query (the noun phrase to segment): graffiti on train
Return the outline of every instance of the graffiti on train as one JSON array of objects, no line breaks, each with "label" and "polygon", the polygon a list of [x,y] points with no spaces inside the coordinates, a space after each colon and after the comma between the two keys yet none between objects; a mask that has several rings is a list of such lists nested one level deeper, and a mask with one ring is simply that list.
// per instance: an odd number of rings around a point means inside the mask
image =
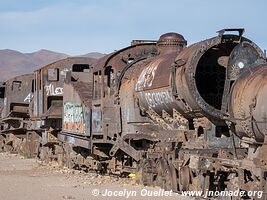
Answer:
[{"label": "graffiti on train", "polygon": [[69,102],[65,102],[67,103],[64,103],[64,111],[63,126],[63,130],[64,130],[75,133],[88,135],[90,130],[89,127],[88,123],[90,123],[88,112],[80,105],[74,104]]},{"label": "graffiti on train", "polygon": [[154,107],[158,106],[159,105],[172,103],[173,102],[173,98],[171,94],[169,93],[171,92],[165,91],[161,91],[157,92],[148,92],[144,94],[145,96],[145,98],[149,106]]},{"label": "graffiti on train", "polygon": [[63,88],[61,87],[56,87],[52,84],[50,83],[49,85],[45,85],[44,87],[47,95],[53,95],[51,96],[62,95],[63,93]]},{"label": "graffiti on train", "polygon": [[24,100],[24,102],[30,103],[33,97],[33,94],[31,93],[30,92]]},{"label": "graffiti on train", "polygon": [[140,75],[136,84],[136,90],[138,91],[142,90],[147,87],[151,87],[153,83],[155,76],[156,71],[158,67],[162,60],[163,59],[159,59],[154,62],[151,62],[148,66],[148,67],[143,70]]}]

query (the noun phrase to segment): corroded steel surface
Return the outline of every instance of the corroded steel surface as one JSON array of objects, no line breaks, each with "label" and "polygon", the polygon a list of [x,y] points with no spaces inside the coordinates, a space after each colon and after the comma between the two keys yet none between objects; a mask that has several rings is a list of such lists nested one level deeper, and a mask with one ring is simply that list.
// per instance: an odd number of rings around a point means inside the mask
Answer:
[{"label": "corroded steel surface", "polygon": [[236,124],[235,128],[237,133],[240,137],[247,137],[255,139],[255,141],[260,142],[264,142],[264,139],[267,133],[267,107],[266,103],[267,93],[267,65],[263,64],[252,69],[246,71],[234,84],[232,92],[230,96],[230,112],[231,118]]},{"label": "corroded steel surface", "polygon": [[5,89],[4,108],[2,114],[2,118],[10,117],[8,116],[12,115],[12,112],[16,112],[16,108],[17,109],[19,113],[19,109],[26,114],[28,113],[28,106],[31,101],[33,96],[32,92],[33,86],[33,74],[28,74],[26,75],[18,76],[7,81],[6,81],[5,85]]},{"label": "corroded steel surface", "polygon": [[72,83],[64,84],[64,90],[68,92],[68,93],[73,95],[68,95],[64,96],[63,103],[63,124],[62,131],[64,132],[83,135],[90,136],[91,124],[90,126],[91,118],[91,107],[92,92],[89,92],[92,90],[92,86],[88,83],[78,82],[74,82]]},{"label": "corroded steel surface", "polygon": [[[63,92],[63,86],[64,80],[68,71],[73,71],[73,66],[86,65],[91,65],[95,60],[90,58],[82,57],[70,57],[53,63],[39,69],[34,72],[35,84],[35,89],[33,95],[34,97],[31,103],[31,116],[39,118],[47,116],[48,113],[46,114],[51,106],[53,106],[53,101],[61,101],[61,105],[62,103],[64,90]],[[60,115],[57,117],[61,117],[61,113]]]}]

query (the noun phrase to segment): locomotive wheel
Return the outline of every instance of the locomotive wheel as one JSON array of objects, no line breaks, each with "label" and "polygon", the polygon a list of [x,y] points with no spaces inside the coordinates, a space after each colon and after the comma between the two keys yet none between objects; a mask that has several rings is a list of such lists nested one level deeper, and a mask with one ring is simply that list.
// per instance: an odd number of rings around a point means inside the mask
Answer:
[{"label": "locomotive wheel", "polygon": [[28,158],[32,158],[37,156],[38,152],[38,149],[40,138],[38,134],[34,132],[28,132],[26,135],[26,136],[23,152]]},{"label": "locomotive wheel", "polygon": [[146,159],[142,165],[141,172],[141,181],[144,186],[152,186],[153,184],[153,178],[154,166],[154,162],[152,160],[148,159],[147,160]]},{"label": "locomotive wheel", "polygon": [[161,159],[159,159],[156,164],[156,167],[157,173],[155,181],[155,185],[160,187],[163,188],[165,179],[166,179],[165,177],[164,170],[165,166],[164,165],[164,161]]},{"label": "locomotive wheel", "polygon": [[155,185],[160,187],[167,191],[174,190],[178,190],[174,188],[175,186],[175,181],[172,179],[176,179],[176,175],[177,174],[173,175],[171,168],[167,163],[167,162],[162,159],[159,159],[156,165],[157,174],[155,182]]},{"label": "locomotive wheel", "polygon": [[39,135],[37,133],[33,132],[27,132],[25,136],[25,138],[19,138],[20,141],[15,142],[19,144],[15,145],[14,144],[14,149],[18,149],[18,152],[22,155],[27,158],[32,158],[37,157],[38,152],[39,140]]},{"label": "locomotive wheel", "polygon": [[178,184],[177,171],[173,164],[170,163],[169,166],[171,174],[171,179],[169,180],[172,180],[172,191],[177,192],[178,190]]},{"label": "locomotive wheel", "polygon": [[7,139],[9,138],[6,134],[6,139],[5,137],[3,144],[4,142],[4,147],[3,148],[4,152],[12,153],[13,151],[13,149],[12,145],[13,145],[11,140]]},{"label": "locomotive wheel", "polygon": [[18,137],[16,137],[18,136],[12,133],[8,133],[10,134],[7,134],[5,139],[4,140],[4,151],[12,153],[21,153],[22,147],[23,146],[22,143],[22,139]]},{"label": "locomotive wheel", "polygon": [[41,146],[39,149],[39,154],[40,160],[46,163],[49,163],[51,160],[51,153],[52,155],[51,150],[50,148],[45,146]]},{"label": "locomotive wheel", "polygon": [[[190,177],[190,181],[189,190],[192,191],[202,191],[202,195],[205,196],[207,191],[209,191],[210,183],[210,174],[206,172],[202,171],[198,171],[196,172],[190,171],[191,175]],[[200,199],[202,199],[201,197]]]},{"label": "locomotive wheel", "polygon": [[143,166],[143,162],[141,159],[137,165],[136,172],[135,170],[136,178],[136,184],[139,184],[137,185],[142,184],[143,184],[142,179],[142,172]]},{"label": "locomotive wheel", "polygon": [[4,145],[4,152],[12,153],[13,151],[12,150],[12,146],[5,144]]},{"label": "locomotive wheel", "polygon": [[73,158],[73,154],[75,154],[73,150],[71,145],[66,143],[64,143],[63,148],[62,162],[62,166],[63,165],[69,168],[69,169],[73,169],[75,166],[75,164],[72,158]]},{"label": "locomotive wheel", "polygon": [[181,167],[179,173],[179,187],[180,191],[187,191],[189,190],[190,182],[190,171],[189,166],[183,166],[185,167]]},{"label": "locomotive wheel", "polygon": [[19,138],[14,138],[12,142],[12,151],[15,153],[21,153],[22,140]]},{"label": "locomotive wheel", "polygon": [[0,136],[0,152],[3,152],[4,150],[4,138],[1,134]]},{"label": "locomotive wheel", "polygon": [[60,145],[55,145],[55,153],[57,157],[57,161],[60,167],[61,166],[65,166],[63,165],[64,161],[64,157],[63,152],[64,152],[62,144],[58,144]]},{"label": "locomotive wheel", "polygon": [[[229,175],[228,178],[229,182],[227,184],[227,190],[230,191],[234,191],[239,190],[238,184],[239,182],[238,177],[234,174],[233,173]],[[239,200],[242,198],[238,197],[228,197],[229,198],[226,200]],[[223,197],[226,199],[227,197]]]},{"label": "locomotive wheel", "polygon": [[266,199],[267,199],[267,180],[265,179],[267,179],[266,175],[267,171],[262,171],[261,181],[262,183],[262,187],[261,187],[264,194],[263,193],[263,198]]}]

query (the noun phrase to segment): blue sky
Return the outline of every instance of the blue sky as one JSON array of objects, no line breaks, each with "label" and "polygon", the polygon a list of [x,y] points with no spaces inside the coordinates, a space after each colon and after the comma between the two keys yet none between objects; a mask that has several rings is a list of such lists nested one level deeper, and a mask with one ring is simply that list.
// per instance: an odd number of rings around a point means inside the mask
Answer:
[{"label": "blue sky", "polygon": [[130,44],[132,39],[158,39],[160,35],[166,32],[177,32],[183,34],[189,44],[214,36],[219,29],[233,27],[243,27],[246,29],[245,36],[253,40],[263,49],[267,49],[267,29],[266,20],[267,0],[195,0],[0,0],[0,49],[12,49],[24,52],[32,52],[41,49],[47,49],[61,52],[73,55],[77,55],[95,51],[106,53],[122,48]]}]

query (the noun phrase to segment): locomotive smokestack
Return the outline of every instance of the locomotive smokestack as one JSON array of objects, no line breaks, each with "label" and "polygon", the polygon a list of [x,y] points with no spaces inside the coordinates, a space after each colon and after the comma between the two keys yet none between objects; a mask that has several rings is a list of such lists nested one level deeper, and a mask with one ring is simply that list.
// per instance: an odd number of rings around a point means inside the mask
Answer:
[{"label": "locomotive smokestack", "polygon": [[177,33],[171,32],[169,33],[168,33],[161,35],[157,43],[157,45],[161,54],[165,54],[173,52],[180,52],[185,46],[186,48],[187,42],[182,35],[181,35]]}]

